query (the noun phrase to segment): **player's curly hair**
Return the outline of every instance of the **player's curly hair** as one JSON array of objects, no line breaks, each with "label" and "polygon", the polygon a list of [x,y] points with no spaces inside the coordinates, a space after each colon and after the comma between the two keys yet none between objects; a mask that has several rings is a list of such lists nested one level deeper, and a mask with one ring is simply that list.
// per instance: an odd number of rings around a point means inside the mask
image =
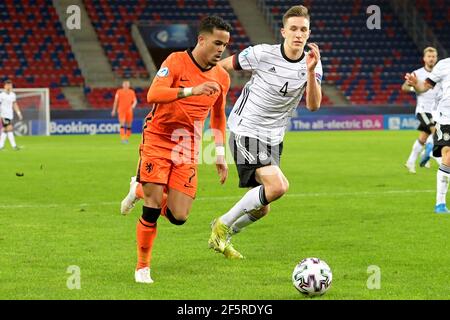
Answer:
[{"label": "player's curly hair", "polygon": [[216,16],[209,16],[205,18],[200,22],[199,31],[199,33],[203,33],[205,32],[209,33],[213,33],[214,29],[223,30],[229,32],[233,31],[231,25],[221,18],[222,17]]},{"label": "player's curly hair", "polygon": [[309,20],[310,20],[310,17],[308,9],[305,6],[301,5],[297,5],[288,9],[284,15],[282,21],[284,26],[285,25],[287,20],[288,19],[292,17],[304,17]]}]

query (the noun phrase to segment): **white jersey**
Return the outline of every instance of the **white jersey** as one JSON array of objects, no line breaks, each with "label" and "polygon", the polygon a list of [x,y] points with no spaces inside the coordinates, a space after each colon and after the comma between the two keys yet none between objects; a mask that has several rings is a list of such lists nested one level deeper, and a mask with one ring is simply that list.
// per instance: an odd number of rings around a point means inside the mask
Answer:
[{"label": "white jersey", "polygon": [[[438,93],[438,88],[433,88],[435,89],[431,89],[424,93],[416,93],[417,99],[417,103],[415,112],[416,114],[421,113],[432,113],[436,108],[436,97]],[[421,68],[414,71],[414,72],[418,80],[424,81],[430,76],[431,72],[427,71],[424,67]]]},{"label": "white jersey", "polygon": [[[245,85],[240,96],[234,106],[228,120],[228,127],[234,134],[255,138],[270,145],[276,145],[282,142],[286,128],[289,124],[293,113],[298,105],[306,88],[307,77],[306,52],[297,60],[291,60],[286,56],[282,45],[272,45],[263,44],[249,47],[234,57],[233,62],[235,69],[252,70],[252,77]],[[323,71],[320,60],[315,69],[315,78],[321,83]]]},{"label": "white jersey", "polygon": [[15,101],[16,103],[16,95],[14,92],[10,92],[9,94],[5,92],[1,92],[0,95],[0,117],[12,120],[14,115],[13,112],[13,105]]},{"label": "white jersey", "polygon": [[439,61],[433,69],[427,80],[427,82],[431,84],[435,87],[440,84],[441,88],[437,90],[440,97],[437,108],[439,115],[439,124],[450,125],[450,58],[446,58]]}]

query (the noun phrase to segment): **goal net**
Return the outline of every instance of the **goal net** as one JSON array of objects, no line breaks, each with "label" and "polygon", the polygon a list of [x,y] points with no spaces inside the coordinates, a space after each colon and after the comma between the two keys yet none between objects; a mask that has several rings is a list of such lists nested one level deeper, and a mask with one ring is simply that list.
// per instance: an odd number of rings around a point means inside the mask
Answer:
[{"label": "goal net", "polygon": [[16,95],[18,105],[23,115],[23,121],[19,120],[16,114],[14,116],[14,130],[17,135],[50,135],[50,103],[49,88],[14,88],[13,91]]}]

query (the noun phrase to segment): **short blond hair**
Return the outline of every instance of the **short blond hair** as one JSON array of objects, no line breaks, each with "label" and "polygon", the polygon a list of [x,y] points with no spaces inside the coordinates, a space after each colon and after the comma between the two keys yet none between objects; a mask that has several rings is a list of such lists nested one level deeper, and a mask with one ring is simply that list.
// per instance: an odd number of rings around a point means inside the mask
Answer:
[{"label": "short blond hair", "polygon": [[431,47],[426,47],[423,51],[423,56],[427,55],[426,54],[426,53],[431,52],[438,54],[437,49],[433,47],[429,46]]},{"label": "short blond hair", "polygon": [[288,18],[289,19],[291,17],[304,17],[309,20],[310,20],[310,17],[308,9],[305,6],[301,5],[297,5],[288,9],[284,15],[282,21],[283,21],[283,25],[285,25]]}]

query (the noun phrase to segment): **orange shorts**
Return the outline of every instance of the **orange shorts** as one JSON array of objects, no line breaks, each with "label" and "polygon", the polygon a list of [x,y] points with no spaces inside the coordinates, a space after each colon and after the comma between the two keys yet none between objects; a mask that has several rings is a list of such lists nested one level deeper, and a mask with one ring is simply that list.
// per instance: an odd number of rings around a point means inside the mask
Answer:
[{"label": "orange shorts", "polygon": [[144,132],[145,138],[145,143],[140,145],[140,159],[137,172],[137,181],[143,183],[150,183],[161,184],[181,192],[195,199],[197,188],[197,165],[192,161],[178,161],[175,159],[171,159],[172,150],[177,144],[169,140],[158,135]]},{"label": "orange shorts", "polygon": [[118,116],[119,122],[124,123],[131,123],[133,120],[133,111],[131,110],[127,110],[129,111],[120,111],[118,112]]}]

